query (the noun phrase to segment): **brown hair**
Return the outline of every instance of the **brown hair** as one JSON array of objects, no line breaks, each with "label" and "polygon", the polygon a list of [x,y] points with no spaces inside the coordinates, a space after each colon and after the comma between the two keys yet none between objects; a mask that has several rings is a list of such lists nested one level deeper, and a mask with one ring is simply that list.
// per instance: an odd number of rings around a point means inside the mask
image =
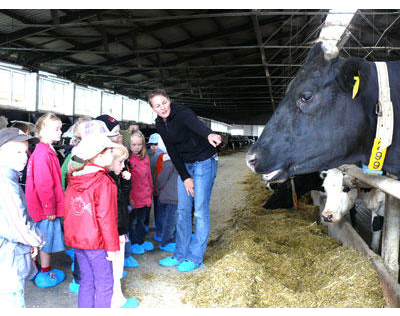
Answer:
[{"label": "brown hair", "polygon": [[30,134],[31,132],[29,125],[26,124],[22,122],[16,122],[12,124],[11,127],[13,127],[17,128],[26,134]]},{"label": "brown hair", "polygon": [[[140,137],[142,140],[142,148],[140,154],[140,159],[143,160],[147,155],[146,145],[145,138],[141,131],[135,131],[131,134],[130,139],[130,140],[135,136]],[[129,151],[131,154],[131,151],[129,147]]]},{"label": "brown hair", "polygon": [[154,89],[147,93],[148,104],[149,102],[150,106],[152,106],[151,101],[152,98],[158,95],[164,96],[166,98],[170,99],[167,93],[164,89]]}]

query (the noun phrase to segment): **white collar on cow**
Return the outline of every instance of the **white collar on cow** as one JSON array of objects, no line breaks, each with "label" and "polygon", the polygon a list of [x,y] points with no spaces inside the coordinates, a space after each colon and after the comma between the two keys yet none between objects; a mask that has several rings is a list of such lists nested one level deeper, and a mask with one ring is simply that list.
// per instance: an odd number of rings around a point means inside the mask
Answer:
[{"label": "white collar on cow", "polygon": [[379,99],[377,104],[376,113],[378,116],[376,134],[368,168],[364,164],[363,167],[364,173],[379,175],[381,175],[387,148],[391,145],[393,134],[393,106],[391,101],[390,92],[389,76],[388,75],[386,62],[375,62],[378,77]]}]

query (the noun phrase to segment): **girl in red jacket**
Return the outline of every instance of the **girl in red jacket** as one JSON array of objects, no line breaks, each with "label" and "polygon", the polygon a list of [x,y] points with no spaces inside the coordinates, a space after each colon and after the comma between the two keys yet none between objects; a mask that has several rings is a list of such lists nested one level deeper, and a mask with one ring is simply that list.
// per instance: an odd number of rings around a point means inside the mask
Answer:
[{"label": "girl in red jacket", "polygon": [[111,307],[111,301],[113,293],[113,274],[112,261],[116,259],[116,253],[119,249],[117,194],[117,188],[113,179],[109,176],[107,168],[113,161],[112,148],[123,146],[111,141],[107,136],[98,134],[87,135],[76,147],[73,153],[84,161],[83,166],[73,171],[69,176],[69,184],[65,193],[65,213],[64,224],[65,244],[73,248],[80,268],[81,277],[78,298],[78,308],[90,308]]},{"label": "girl in red jacket", "polygon": [[155,249],[152,243],[144,240],[146,233],[144,221],[145,221],[146,212],[150,209],[152,204],[153,184],[149,158],[147,154],[145,143],[145,137],[140,131],[136,131],[131,135],[130,142],[130,153],[129,160],[131,167],[131,175],[132,186],[129,198],[132,210],[130,214],[130,240],[132,244],[131,251],[134,254],[142,254],[146,251]]},{"label": "girl in red jacket", "polygon": [[46,240],[46,244],[40,251],[41,272],[36,276],[35,281],[36,285],[40,287],[50,287],[55,286],[65,279],[65,273],[57,269],[51,269],[51,253],[63,251],[65,250],[63,233],[61,227],[60,217],[64,216],[64,196],[61,181],[61,173],[59,161],[52,144],[61,140],[61,121],[54,113],[47,113],[39,118],[35,125],[35,134],[40,140],[29,159],[27,167],[27,174],[25,191],[29,214],[37,224],[37,227],[44,233]]}]

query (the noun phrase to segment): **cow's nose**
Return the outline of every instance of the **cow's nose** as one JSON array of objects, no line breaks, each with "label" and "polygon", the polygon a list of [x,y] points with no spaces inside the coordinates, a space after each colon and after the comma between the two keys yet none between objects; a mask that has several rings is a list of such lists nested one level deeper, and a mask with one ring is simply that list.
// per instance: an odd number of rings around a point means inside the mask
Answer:
[{"label": "cow's nose", "polygon": [[332,222],[333,215],[332,214],[328,214],[325,216],[326,215],[322,215],[323,220],[326,222]]},{"label": "cow's nose", "polygon": [[254,170],[255,165],[257,162],[257,156],[254,152],[254,154],[247,154],[246,158],[246,162],[249,168],[253,170]]}]

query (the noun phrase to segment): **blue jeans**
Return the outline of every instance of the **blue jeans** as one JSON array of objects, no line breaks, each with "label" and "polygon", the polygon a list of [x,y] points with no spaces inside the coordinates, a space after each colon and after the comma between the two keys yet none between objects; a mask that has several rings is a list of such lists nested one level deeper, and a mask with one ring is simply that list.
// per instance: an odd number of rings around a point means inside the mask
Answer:
[{"label": "blue jeans", "polygon": [[[194,197],[190,196],[186,191],[184,184],[179,175],[178,178],[177,187],[178,193],[177,226],[176,239],[176,248],[173,256],[180,261],[188,260],[197,265],[201,264],[206,250],[210,227],[209,218],[209,206],[212,190],[218,167],[218,161],[214,158],[210,158],[203,161],[199,161],[191,163],[185,163],[187,170],[194,181]],[[196,217],[195,228],[195,236],[192,240],[192,211],[193,201],[195,207],[194,216]]]},{"label": "blue jeans", "polygon": [[130,223],[129,238],[132,244],[143,244],[145,237],[146,233],[145,228],[145,223],[144,225],[146,213],[147,211],[150,207],[144,207],[142,208],[137,208],[133,209],[131,213],[129,215]]},{"label": "blue jeans", "polygon": [[159,221],[161,225],[161,235],[159,236],[161,239],[161,246],[165,246],[170,243],[175,243],[176,230],[177,212],[177,204],[165,204],[158,201],[158,213]]}]

